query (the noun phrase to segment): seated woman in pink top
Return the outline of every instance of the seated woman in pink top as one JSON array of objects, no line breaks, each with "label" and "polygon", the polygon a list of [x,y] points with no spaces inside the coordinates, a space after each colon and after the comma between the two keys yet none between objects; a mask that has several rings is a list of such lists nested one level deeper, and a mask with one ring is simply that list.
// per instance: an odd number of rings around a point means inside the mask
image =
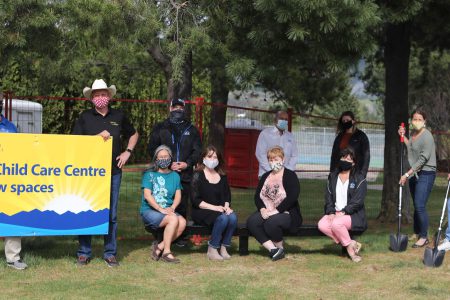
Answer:
[{"label": "seated woman in pink top", "polygon": [[335,243],[340,244],[346,248],[349,256],[355,262],[360,262],[361,258],[359,255],[361,244],[351,239],[349,234],[349,230],[354,230],[363,231],[367,229],[367,221],[365,215],[364,199],[367,191],[367,183],[364,176],[355,169],[356,159],[355,153],[350,146],[341,150],[337,168],[329,175],[325,197],[325,214],[318,224],[319,230],[333,239]]},{"label": "seated woman in pink top", "polygon": [[288,231],[295,232],[302,223],[302,219],[298,200],[300,189],[299,181],[295,172],[284,167],[284,152],[281,146],[276,146],[268,150],[267,156],[271,170],[262,175],[255,193],[255,204],[258,210],[249,217],[247,221],[247,227],[251,233],[261,245],[269,251],[269,257],[274,261],[284,258],[285,254],[283,243],[283,231]]}]

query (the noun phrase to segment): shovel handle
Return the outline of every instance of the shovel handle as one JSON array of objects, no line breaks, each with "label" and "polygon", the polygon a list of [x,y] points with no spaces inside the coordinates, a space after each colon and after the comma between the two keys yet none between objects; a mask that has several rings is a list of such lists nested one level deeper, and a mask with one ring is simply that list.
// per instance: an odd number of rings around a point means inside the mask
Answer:
[{"label": "shovel handle", "polygon": [[[403,133],[400,137],[400,142],[403,143],[404,141],[404,137]],[[400,128],[405,128],[405,124],[402,122],[400,126],[402,127]]]}]

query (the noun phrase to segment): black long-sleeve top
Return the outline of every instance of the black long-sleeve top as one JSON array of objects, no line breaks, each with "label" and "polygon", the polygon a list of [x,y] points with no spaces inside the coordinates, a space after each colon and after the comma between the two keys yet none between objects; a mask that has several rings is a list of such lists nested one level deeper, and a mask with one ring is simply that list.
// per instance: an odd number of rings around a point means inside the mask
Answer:
[{"label": "black long-sleeve top", "polygon": [[[357,160],[356,163],[356,169],[366,178],[369,167],[370,159],[370,146],[368,138],[366,134],[362,131],[356,128],[355,132],[351,136],[349,141],[348,146],[352,147],[355,152]],[[337,169],[338,165],[340,150],[340,144],[344,133],[339,133],[335,138],[332,150],[330,166],[330,174]]]},{"label": "black long-sleeve top", "polygon": [[[286,198],[275,208],[281,213],[288,212],[291,216],[291,222],[290,231],[294,233],[302,223],[302,218],[301,214],[298,200],[300,192],[300,186],[299,181],[295,172],[288,169],[284,168],[284,171],[282,181],[283,187],[286,193]],[[261,208],[265,208],[265,205],[263,201],[260,197],[261,191],[267,178],[272,171],[269,171],[262,175],[255,193],[254,199],[258,212]]]},{"label": "black long-sleeve top", "polygon": [[194,173],[191,183],[191,193],[192,209],[191,216],[194,223],[201,225],[212,226],[217,218],[221,213],[221,212],[200,208],[200,203],[203,201],[209,204],[219,206],[224,206],[227,201],[231,205],[231,195],[230,188],[227,181],[227,177],[225,175],[221,175],[218,183],[213,184],[208,181],[203,171],[199,171]]}]

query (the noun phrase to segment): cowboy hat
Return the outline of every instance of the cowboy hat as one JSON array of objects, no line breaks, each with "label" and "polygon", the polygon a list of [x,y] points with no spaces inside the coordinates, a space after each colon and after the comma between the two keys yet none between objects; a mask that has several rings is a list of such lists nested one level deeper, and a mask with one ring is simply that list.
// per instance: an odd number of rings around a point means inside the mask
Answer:
[{"label": "cowboy hat", "polygon": [[114,85],[112,85],[109,87],[108,88],[106,82],[102,79],[96,79],[92,85],[92,88],[86,87],[83,89],[83,93],[86,98],[91,98],[91,95],[93,91],[98,90],[108,90],[109,93],[112,98],[116,93],[116,86]]}]

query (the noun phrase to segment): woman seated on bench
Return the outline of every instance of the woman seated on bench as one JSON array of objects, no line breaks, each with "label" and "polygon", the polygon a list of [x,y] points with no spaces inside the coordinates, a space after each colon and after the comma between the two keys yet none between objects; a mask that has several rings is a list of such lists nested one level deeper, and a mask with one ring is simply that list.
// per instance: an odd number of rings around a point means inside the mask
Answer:
[{"label": "woman seated on bench", "polygon": [[180,176],[169,168],[172,160],[172,154],[170,148],[164,145],[160,145],[156,150],[153,158],[154,166],[145,172],[142,179],[142,191],[143,189],[140,212],[143,221],[146,226],[150,226],[154,230],[160,228],[164,228],[163,240],[158,245],[157,241],[153,243],[151,256],[153,260],[162,260],[169,263],[180,263],[179,259],[172,254],[170,249],[172,241],[181,235],[186,226],[186,220],[175,211],[181,200],[181,187]]},{"label": "woman seated on bench", "polygon": [[364,200],[367,190],[367,183],[363,175],[355,170],[356,157],[351,146],[341,150],[337,168],[334,172],[330,173],[325,194],[325,214],[318,224],[319,230],[333,239],[336,243],[346,247],[349,257],[355,262],[360,262],[362,258],[358,255],[362,244],[350,239],[349,230],[354,230],[363,231],[367,229],[367,223],[365,215]]},{"label": "woman seated on bench", "polygon": [[261,245],[269,251],[269,257],[274,261],[284,258],[285,254],[283,244],[283,231],[289,229],[294,232],[301,225],[302,221],[298,200],[300,189],[299,181],[295,173],[288,169],[284,168],[284,152],[281,146],[276,146],[268,150],[267,157],[272,171],[264,173],[260,179],[254,198],[258,211],[251,215],[247,221],[247,227],[251,233]]},{"label": "woman seated on bench", "polygon": [[192,219],[197,224],[212,227],[211,237],[208,243],[208,249],[207,256],[210,260],[223,261],[231,258],[226,249],[231,246],[231,239],[237,226],[237,216],[230,207],[231,201],[231,193],[223,167],[223,159],[221,155],[214,146],[208,146],[202,154],[195,173],[191,182]]}]

